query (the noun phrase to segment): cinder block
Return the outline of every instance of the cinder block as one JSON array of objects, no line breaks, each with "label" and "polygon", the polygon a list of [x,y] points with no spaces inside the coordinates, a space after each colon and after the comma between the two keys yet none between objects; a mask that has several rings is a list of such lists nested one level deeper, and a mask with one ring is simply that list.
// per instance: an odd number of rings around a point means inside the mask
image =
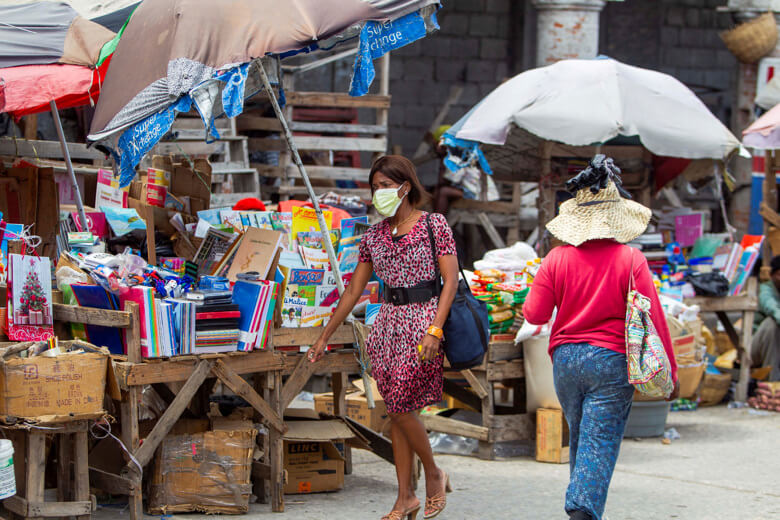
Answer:
[{"label": "cinder block", "polygon": [[453,11],[464,12],[484,12],[486,7],[486,0],[450,0],[447,4],[447,8],[451,8]]},{"label": "cinder block", "polygon": [[679,37],[680,29],[675,27],[662,27],[660,35],[661,42],[660,43],[662,47],[671,47],[679,45]]},{"label": "cinder block", "polygon": [[451,46],[452,38],[442,35],[437,35],[433,37],[429,37],[425,43],[424,55],[435,57],[448,57],[452,55]]},{"label": "cinder block", "polygon": [[668,26],[682,27],[685,22],[685,17],[684,8],[675,6],[667,8],[666,17],[666,21]]},{"label": "cinder block", "polygon": [[497,25],[498,21],[495,15],[478,14],[480,15],[473,15],[470,17],[469,34],[473,36],[493,36],[497,34]]},{"label": "cinder block", "polygon": [[467,66],[466,80],[470,82],[489,82],[493,81],[496,75],[496,66],[495,62],[484,60],[470,61]]},{"label": "cinder block", "polygon": [[420,58],[407,60],[404,66],[404,79],[411,79],[432,80],[434,70],[432,58],[422,57]]},{"label": "cinder block", "polygon": [[444,13],[439,17],[440,31],[443,34],[460,36],[461,37],[468,32],[469,22],[469,16],[465,14],[447,12],[445,17]]},{"label": "cinder block", "polygon": [[444,59],[440,58],[435,61],[435,79],[438,81],[450,82],[463,81],[465,78],[466,62],[458,59]]},{"label": "cinder block", "polygon": [[460,38],[454,40],[451,44],[451,48],[452,56],[463,59],[467,59],[476,57],[479,55],[480,41],[476,38]]},{"label": "cinder block", "polygon": [[510,12],[511,8],[510,0],[486,0],[486,12],[491,13],[496,13],[507,14]]},{"label": "cinder block", "polygon": [[480,40],[480,58],[485,59],[502,60],[506,58],[508,53],[509,41],[504,39],[484,38]]}]

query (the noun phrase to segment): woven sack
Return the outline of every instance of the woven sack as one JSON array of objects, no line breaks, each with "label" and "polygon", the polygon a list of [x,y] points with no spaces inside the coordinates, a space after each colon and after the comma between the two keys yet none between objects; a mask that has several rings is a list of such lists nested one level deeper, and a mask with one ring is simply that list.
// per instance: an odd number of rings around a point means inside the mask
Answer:
[{"label": "woven sack", "polygon": [[717,374],[705,373],[703,381],[700,388],[700,406],[713,406],[722,402],[729,390],[732,379],[731,374]]},{"label": "woven sack", "polygon": [[758,17],[729,30],[719,34],[729,50],[742,62],[747,63],[754,63],[774,49],[778,39],[778,29],[773,12],[768,12]]}]

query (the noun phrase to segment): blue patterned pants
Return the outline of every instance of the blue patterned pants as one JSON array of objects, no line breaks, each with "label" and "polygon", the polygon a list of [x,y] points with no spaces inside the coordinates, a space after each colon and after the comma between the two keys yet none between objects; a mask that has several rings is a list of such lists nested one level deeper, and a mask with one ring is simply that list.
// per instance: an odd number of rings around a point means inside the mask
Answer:
[{"label": "blue patterned pants", "polygon": [[618,455],[627,419],[630,411],[634,389],[628,382],[626,355],[585,343],[561,345],[554,350],[553,356],[555,388],[570,430],[570,481],[566,494],[565,508],[568,513],[579,510],[588,513],[596,520],[601,520],[604,510],[609,486]]}]

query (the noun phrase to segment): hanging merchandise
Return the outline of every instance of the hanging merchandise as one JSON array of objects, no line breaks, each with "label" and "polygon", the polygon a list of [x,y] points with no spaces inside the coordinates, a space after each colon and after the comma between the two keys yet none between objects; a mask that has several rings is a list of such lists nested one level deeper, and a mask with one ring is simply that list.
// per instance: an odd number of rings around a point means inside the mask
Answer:
[{"label": "hanging merchandise", "polygon": [[50,258],[12,254],[9,257],[10,266],[7,289],[7,303],[8,337],[15,341],[40,341],[48,339],[54,336],[53,327],[51,272]]},{"label": "hanging merchandise", "polygon": [[393,50],[407,45],[424,37],[429,33],[439,29],[436,17],[435,6],[429,6],[417,12],[410,13],[395,20],[366,22],[360,34],[360,41],[349,92],[350,96],[361,96],[367,93],[375,75],[373,60],[378,58]]}]

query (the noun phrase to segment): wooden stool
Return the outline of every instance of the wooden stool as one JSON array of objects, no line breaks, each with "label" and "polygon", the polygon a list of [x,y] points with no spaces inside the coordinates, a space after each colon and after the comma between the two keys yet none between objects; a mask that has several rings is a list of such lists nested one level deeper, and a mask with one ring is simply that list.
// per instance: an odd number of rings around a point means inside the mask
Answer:
[{"label": "wooden stool", "polygon": [[[88,422],[84,420],[49,425],[45,428],[3,427],[7,436],[13,441],[17,494],[3,501],[5,508],[19,517],[27,519],[74,516],[79,520],[88,520],[95,507],[95,499],[89,492],[88,449]],[[57,479],[57,502],[44,502],[46,457],[46,439],[48,434],[56,437],[58,450]]]}]

